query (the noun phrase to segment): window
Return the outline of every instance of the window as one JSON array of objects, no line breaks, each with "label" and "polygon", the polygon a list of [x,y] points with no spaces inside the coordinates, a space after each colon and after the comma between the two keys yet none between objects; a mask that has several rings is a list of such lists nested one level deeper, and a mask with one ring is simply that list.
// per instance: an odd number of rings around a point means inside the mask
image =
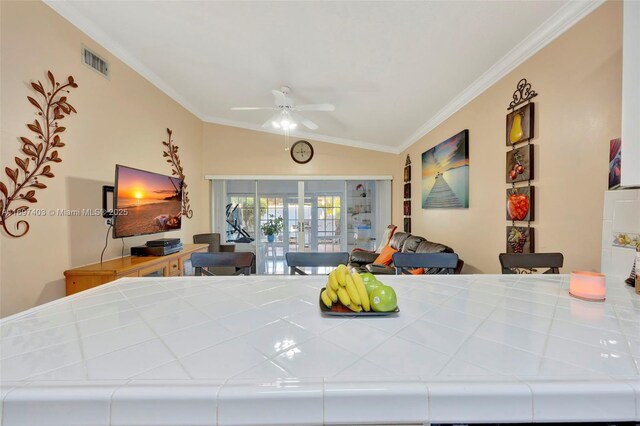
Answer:
[{"label": "window", "polygon": [[317,213],[317,250],[321,252],[337,252],[341,251],[341,243],[340,239],[341,231],[341,195],[321,195],[316,197]]},{"label": "window", "polygon": [[242,232],[246,232],[251,238],[255,238],[255,199],[253,195],[241,194],[229,194],[226,210],[227,228],[227,241],[235,241],[242,236]]},{"label": "window", "polygon": [[[275,219],[281,217],[285,220],[284,224],[288,223],[284,215],[284,206],[283,197],[274,196],[272,197],[260,197],[260,224],[259,228],[261,229],[262,225],[269,219]],[[266,236],[260,231],[261,235],[260,239],[263,241],[266,241]],[[276,238],[282,238],[282,234],[276,236]]]},{"label": "window", "polygon": [[[377,223],[391,224],[391,181],[389,177],[383,176],[378,179],[299,179],[294,177],[281,179],[243,177],[236,179],[232,177],[225,179],[212,177],[212,204],[214,211],[211,224],[214,232],[228,233],[230,241],[244,244],[238,246],[241,250],[254,252],[256,256],[256,270],[258,274],[286,273],[285,253],[290,252],[332,252],[351,251],[355,246],[369,250],[375,248]],[[277,233],[271,243],[261,229],[267,220],[279,218],[284,222],[282,232]]]}]

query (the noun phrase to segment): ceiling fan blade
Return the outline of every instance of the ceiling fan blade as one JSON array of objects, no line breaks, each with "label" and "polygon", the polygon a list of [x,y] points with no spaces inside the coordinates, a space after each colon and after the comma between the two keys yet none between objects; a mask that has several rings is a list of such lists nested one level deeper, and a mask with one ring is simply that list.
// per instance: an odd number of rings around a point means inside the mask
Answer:
[{"label": "ceiling fan blade", "polygon": [[292,117],[295,121],[300,123],[312,130],[314,130],[318,129],[318,125],[316,124],[312,121],[296,113],[291,113]]},{"label": "ceiling fan blade", "polygon": [[305,105],[298,105],[292,108],[295,110],[300,111],[333,111],[335,110],[335,106],[331,104],[309,104]]},{"label": "ceiling fan blade", "polygon": [[263,123],[261,127],[265,129],[269,128],[273,128],[273,126],[272,122],[277,121],[280,115],[280,113],[277,113],[272,116],[264,123]]},{"label": "ceiling fan blade", "polygon": [[273,107],[232,107],[231,110],[235,110],[239,111],[244,110],[256,110],[273,109],[277,109]]}]

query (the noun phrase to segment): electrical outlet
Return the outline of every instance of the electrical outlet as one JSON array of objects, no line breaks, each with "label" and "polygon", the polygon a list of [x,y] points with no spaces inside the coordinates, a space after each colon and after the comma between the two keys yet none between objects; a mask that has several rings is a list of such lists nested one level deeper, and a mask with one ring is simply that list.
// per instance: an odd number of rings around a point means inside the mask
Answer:
[{"label": "electrical outlet", "polygon": [[108,227],[113,225],[112,220],[112,218],[107,218],[109,219],[105,219],[105,225]]}]

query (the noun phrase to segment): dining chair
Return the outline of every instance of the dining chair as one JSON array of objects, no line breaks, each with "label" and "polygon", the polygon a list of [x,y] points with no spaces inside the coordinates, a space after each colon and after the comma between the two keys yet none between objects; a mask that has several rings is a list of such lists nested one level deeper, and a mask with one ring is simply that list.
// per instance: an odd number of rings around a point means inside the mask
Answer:
[{"label": "dining chair", "polygon": [[559,270],[563,265],[563,253],[529,253],[525,254],[509,253],[500,253],[499,259],[502,269],[502,274],[512,274],[537,272],[536,268],[549,268],[542,274],[560,274]]},{"label": "dining chair", "polygon": [[396,275],[407,274],[411,274],[410,269],[416,268],[433,269],[439,269],[438,274],[454,274],[458,268],[459,258],[456,253],[394,253],[392,257],[394,265],[396,269]]},{"label": "dining chair", "polygon": [[287,264],[289,267],[291,276],[297,273],[301,275],[309,275],[300,268],[309,267],[336,267],[341,264],[347,264],[349,260],[349,253],[345,252],[332,252],[328,253],[322,252],[287,252],[285,256]]},{"label": "dining chair", "polygon": [[201,276],[206,275],[211,277],[216,275],[207,268],[222,267],[235,267],[235,272],[231,275],[250,275],[252,266],[254,262],[255,256],[252,252],[220,252],[216,253],[192,253],[191,260],[192,265],[195,269],[195,276]]},{"label": "dining chair", "polygon": [[221,244],[221,237],[219,233],[204,233],[202,234],[197,234],[193,235],[193,242],[196,244],[209,244],[208,251],[209,253],[226,252],[233,252],[235,248],[235,244]]}]

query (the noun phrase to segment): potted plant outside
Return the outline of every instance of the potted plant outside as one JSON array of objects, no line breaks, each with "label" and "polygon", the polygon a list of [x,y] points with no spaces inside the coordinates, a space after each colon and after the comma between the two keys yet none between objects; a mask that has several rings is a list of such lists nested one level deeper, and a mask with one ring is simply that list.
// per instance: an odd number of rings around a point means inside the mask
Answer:
[{"label": "potted plant outside", "polygon": [[281,217],[274,218],[271,214],[270,217],[261,227],[262,232],[267,236],[267,242],[273,242],[275,238],[275,235],[280,233],[283,229],[283,218]]}]

